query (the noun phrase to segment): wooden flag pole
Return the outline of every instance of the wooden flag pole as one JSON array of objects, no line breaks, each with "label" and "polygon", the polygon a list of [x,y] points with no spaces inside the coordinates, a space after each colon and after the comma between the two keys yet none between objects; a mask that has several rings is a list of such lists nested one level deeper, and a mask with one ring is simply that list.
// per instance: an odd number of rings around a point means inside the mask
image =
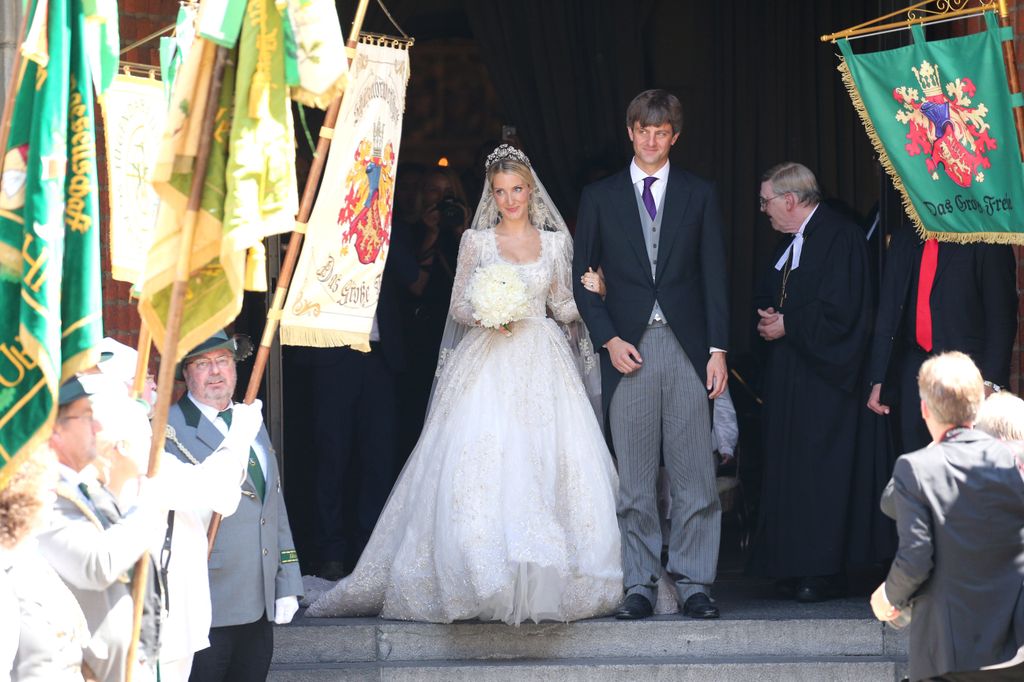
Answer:
[{"label": "wooden flag pole", "polygon": [[[148,476],[152,477],[158,474],[160,459],[164,449],[165,434],[173,388],[178,344],[190,269],[191,253],[213,139],[212,133],[219,104],[224,72],[229,53],[226,48],[217,46],[215,60],[201,130],[208,131],[200,137],[189,196],[180,237],[175,274],[170,296],[164,346],[161,350],[156,409],[152,421],[153,436],[148,466]],[[132,589],[134,604],[133,632],[129,646],[126,668],[126,681],[131,682],[138,647],[143,607],[145,586],[148,581],[149,562],[145,553],[135,565]],[[200,42],[191,49],[203,49]]]},{"label": "wooden flag pole", "polygon": [[[1014,39],[1002,41],[1004,61],[1007,73],[1009,90],[1011,95],[1021,92],[1020,82],[1017,68]],[[1024,108],[1018,106],[1013,108],[1013,115],[1018,141],[1018,149],[1020,157],[1024,161]],[[999,0],[999,24],[1003,27],[1012,26],[1007,0]],[[1024,248],[1018,245],[1014,249],[1017,262],[1020,262],[1024,253]],[[1017,278],[1018,289],[1024,282],[1024,274],[1018,267]],[[1014,381],[1017,385],[1014,389],[1020,392],[1019,380]],[[1024,351],[1020,351],[1020,359],[1024,361]],[[1018,341],[1020,336],[1018,328]]]},{"label": "wooden flag pole", "polygon": [[[1010,95],[1021,92],[1016,62],[1014,40],[1002,40],[1004,60],[1007,72]],[[1018,148],[1021,160],[1024,161],[1024,107],[1013,107],[1013,114],[1018,140]],[[999,0],[999,24],[1003,27],[1012,27],[1007,0]]]},{"label": "wooden flag pole", "polygon": [[22,53],[22,48],[28,28],[28,8],[25,7],[15,46],[15,56],[7,91],[5,94],[3,111],[0,120],[0,172],[2,172],[6,155],[17,92],[20,88],[26,67],[26,61]]},{"label": "wooden flag pole", "polygon": [[150,355],[152,336],[150,330],[143,319],[140,323],[139,335],[137,349],[137,361],[135,374],[133,378],[132,393],[132,397],[139,398],[142,394],[146,379],[148,375],[148,368]]},{"label": "wooden flag pole", "polygon": [[[328,106],[318,140],[315,153],[304,188],[295,225],[281,267],[271,308],[268,312],[266,325],[255,357],[252,371],[243,402],[249,405],[256,399],[270,354],[271,347],[276,336],[287,293],[299,255],[319,183],[325,164],[344,94],[343,93]],[[346,45],[348,49],[348,60],[351,65],[358,42],[369,0],[360,0]],[[213,513],[208,530],[208,556],[212,551],[222,518],[221,514]]]}]

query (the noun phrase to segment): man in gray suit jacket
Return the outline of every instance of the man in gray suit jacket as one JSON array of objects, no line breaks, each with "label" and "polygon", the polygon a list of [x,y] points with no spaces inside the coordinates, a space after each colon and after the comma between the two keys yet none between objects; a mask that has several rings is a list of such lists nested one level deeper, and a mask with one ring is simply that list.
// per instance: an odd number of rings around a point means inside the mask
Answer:
[{"label": "man in gray suit jacket", "polygon": [[[167,510],[159,504],[160,495],[139,495],[133,508],[119,510],[111,493],[83,472],[97,457],[96,436],[100,424],[94,419],[89,395],[94,391],[86,386],[89,377],[71,379],[61,387],[58,399],[58,412],[49,443],[58,458],[60,476],[54,510],[49,524],[38,536],[39,551],[66,584],[80,604],[88,625],[89,641],[83,653],[83,670],[88,669],[87,679],[115,682],[125,679],[128,649],[132,631],[133,609],[128,572],[149,547],[151,539],[163,527]],[[142,639],[134,678],[138,680],[153,679],[156,654],[155,632],[144,619]],[[119,458],[118,466],[126,466],[137,472],[129,458]]]},{"label": "man in gray suit jacket", "polygon": [[913,606],[910,627],[910,679],[917,680],[956,672],[977,670],[1015,661],[1024,653],[1024,472],[1024,464],[1012,447],[972,427],[985,394],[982,376],[968,355],[953,351],[929,359],[922,365],[918,379],[922,414],[934,442],[928,447],[899,457],[892,479],[883,493],[882,509],[897,521],[899,547],[885,582],[872,595],[871,604],[878,620],[891,621]]},{"label": "man in gray suit jacket", "polygon": [[[247,475],[239,493],[243,496],[235,513],[223,520],[208,564],[213,615],[209,648],[196,653],[190,680],[202,682],[209,680],[263,680],[267,677],[273,648],[273,623],[288,624],[298,609],[297,597],[302,594],[301,578],[282,493],[278,464],[266,430],[262,428],[251,450]],[[176,437],[167,441],[167,450],[185,461],[200,463],[220,445],[228,431],[232,400],[237,380],[235,360],[239,359],[239,342],[220,331],[183,358],[181,369],[188,391],[170,410],[168,422]]]}]

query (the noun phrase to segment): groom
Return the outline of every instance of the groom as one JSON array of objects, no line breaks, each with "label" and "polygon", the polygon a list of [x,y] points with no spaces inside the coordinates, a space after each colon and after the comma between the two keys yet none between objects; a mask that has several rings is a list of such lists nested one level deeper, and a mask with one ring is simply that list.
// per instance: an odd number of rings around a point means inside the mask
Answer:
[{"label": "groom", "polygon": [[[694,618],[717,618],[720,612],[707,595],[715,577],[720,535],[720,508],[710,444],[710,402],[726,388],[727,286],[720,210],[713,185],[680,169],[670,168],[669,151],[680,135],[683,111],[677,98],[664,90],[648,90],[635,97],[627,111],[627,130],[635,153],[629,168],[583,189],[575,239],[574,272],[575,300],[595,344],[601,346],[603,402],[618,463],[620,482],[618,514],[623,540],[624,601],[615,617],[636,620],[652,615],[661,568],[662,541],[655,497],[659,460],[663,455],[672,483],[672,514],[667,567],[684,614]],[[586,270],[602,268],[607,292],[605,300],[579,282]]]}]

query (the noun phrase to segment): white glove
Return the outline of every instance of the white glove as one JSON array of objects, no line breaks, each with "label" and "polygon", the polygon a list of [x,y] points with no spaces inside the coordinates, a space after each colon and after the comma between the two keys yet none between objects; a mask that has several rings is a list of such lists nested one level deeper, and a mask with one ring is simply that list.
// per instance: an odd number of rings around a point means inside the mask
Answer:
[{"label": "white glove", "polygon": [[262,411],[262,404],[260,400],[254,400],[252,404],[235,403],[232,408],[232,422],[227,435],[220,447],[228,449],[237,454],[240,459],[247,459],[252,445],[255,441],[263,424]]},{"label": "white glove", "polygon": [[280,598],[275,601],[275,608],[274,623],[281,625],[290,623],[299,609],[299,605],[297,596],[289,596]]}]

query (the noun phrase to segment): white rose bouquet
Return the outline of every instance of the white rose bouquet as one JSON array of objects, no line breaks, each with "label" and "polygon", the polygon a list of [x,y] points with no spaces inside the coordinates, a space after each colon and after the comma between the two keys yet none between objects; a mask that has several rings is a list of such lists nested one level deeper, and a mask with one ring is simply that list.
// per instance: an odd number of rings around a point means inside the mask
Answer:
[{"label": "white rose bouquet", "polygon": [[476,269],[470,289],[470,302],[473,307],[474,314],[482,326],[502,330],[506,336],[511,336],[510,324],[529,315],[529,298],[525,284],[514,266],[506,264],[495,264]]}]

